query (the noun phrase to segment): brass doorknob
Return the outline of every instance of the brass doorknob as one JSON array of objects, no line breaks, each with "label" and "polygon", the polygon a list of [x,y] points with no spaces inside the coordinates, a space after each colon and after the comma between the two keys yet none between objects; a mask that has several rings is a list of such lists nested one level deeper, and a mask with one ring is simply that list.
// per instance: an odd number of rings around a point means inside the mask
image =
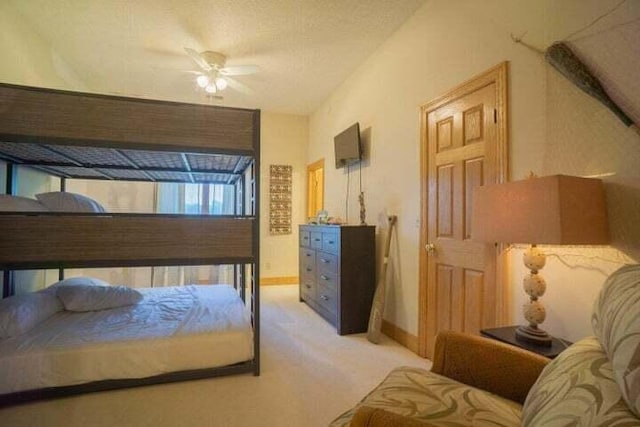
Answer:
[{"label": "brass doorknob", "polygon": [[428,253],[435,253],[435,249],[436,249],[434,244],[432,243],[427,243],[426,245],[425,243],[425,248]]}]

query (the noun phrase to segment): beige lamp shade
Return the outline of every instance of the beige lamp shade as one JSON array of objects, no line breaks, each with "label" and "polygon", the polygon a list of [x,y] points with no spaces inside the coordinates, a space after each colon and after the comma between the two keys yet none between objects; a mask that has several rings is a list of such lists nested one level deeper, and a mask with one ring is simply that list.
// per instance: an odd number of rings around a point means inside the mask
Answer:
[{"label": "beige lamp shade", "polygon": [[473,195],[472,240],[486,242],[562,245],[564,244],[583,245],[594,244],[607,244],[609,240],[608,224],[603,183],[600,179],[584,178],[561,175],[553,175],[500,184],[492,184],[476,188]]}]

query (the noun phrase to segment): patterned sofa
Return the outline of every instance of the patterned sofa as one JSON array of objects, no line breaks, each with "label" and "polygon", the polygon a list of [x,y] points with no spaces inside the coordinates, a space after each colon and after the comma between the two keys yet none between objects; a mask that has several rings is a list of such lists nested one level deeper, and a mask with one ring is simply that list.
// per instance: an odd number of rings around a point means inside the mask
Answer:
[{"label": "patterned sofa", "polygon": [[586,338],[572,345],[551,362],[540,356],[484,338],[449,332],[440,334],[437,339],[432,371],[405,367],[394,369],[383,382],[354,407],[332,422],[331,427],[357,426],[361,427],[486,426],[640,426],[640,264],[620,268],[607,279],[594,306],[592,323],[595,336]]}]

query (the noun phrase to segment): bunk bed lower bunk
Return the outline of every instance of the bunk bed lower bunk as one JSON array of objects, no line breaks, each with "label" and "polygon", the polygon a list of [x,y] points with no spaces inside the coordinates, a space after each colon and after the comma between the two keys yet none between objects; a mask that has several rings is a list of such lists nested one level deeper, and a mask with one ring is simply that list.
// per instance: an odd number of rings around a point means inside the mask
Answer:
[{"label": "bunk bed lower bunk", "polygon": [[[122,385],[121,381],[144,384],[153,379],[190,375],[206,374],[208,369],[223,367],[240,372],[253,372],[253,334],[250,314],[235,289],[229,285],[191,285],[187,286],[140,289],[143,298],[137,303],[103,310],[74,311],[61,309],[22,334],[0,340],[0,399],[13,402],[26,397],[42,397],[50,393],[57,395],[65,391],[85,391],[97,388],[103,391],[106,386]],[[39,292],[38,299],[56,299],[55,288]]]},{"label": "bunk bed lower bunk", "polygon": [[[0,160],[6,163],[6,194],[16,194],[15,169],[28,166],[61,178],[62,191],[68,178],[90,179],[233,184],[238,191],[236,215],[218,216],[200,215],[46,212],[0,212],[0,267],[3,271],[3,299],[15,294],[12,271],[32,269],[61,269],[75,268],[181,266],[230,264],[238,267],[236,286],[188,287],[176,291],[183,299],[190,295],[192,306],[179,306],[189,320],[172,319],[173,326],[157,326],[161,336],[133,336],[131,330],[155,329],[116,320],[121,328],[103,341],[94,341],[81,331],[104,328],[97,311],[88,314],[59,311],[18,338],[0,338],[0,406],[89,392],[243,373],[260,374],[259,233],[259,205],[260,111],[76,93],[0,84]],[[166,288],[143,291],[143,302],[134,306],[103,310],[107,319],[164,318],[162,306],[171,311]],[[53,374],[32,372],[29,364],[53,366]],[[189,323],[199,316],[218,319],[207,327]],[[78,367],[78,374],[62,375],[56,373],[61,366]],[[213,355],[211,350],[231,341],[227,354]],[[208,306],[222,297],[224,309]],[[97,349],[106,353],[92,361]],[[192,327],[198,333],[181,335]],[[222,332],[220,322],[232,328]],[[119,342],[117,335],[131,338]],[[89,344],[83,350],[77,343]],[[118,368],[118,361],[129,361]],[[102,372],[93,376],[92,369]]]}]

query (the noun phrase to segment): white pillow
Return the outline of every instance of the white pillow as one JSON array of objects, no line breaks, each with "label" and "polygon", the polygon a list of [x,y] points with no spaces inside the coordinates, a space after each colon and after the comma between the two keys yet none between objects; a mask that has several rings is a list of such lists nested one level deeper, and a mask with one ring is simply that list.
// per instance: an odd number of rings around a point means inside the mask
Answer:
[{"label": "white pillow", "polygon": [[67,192],[49,192],[37,194],[36,197],[45,207],[52,211],[61,212],[85,212],[104,213],[105,211],[104,207],[96,201],[88,197],[79,194]]},{"label": "white pillow", "polygon": [[60,285],[56,287],[58,297],[62,302],[66,310],[80,312],[101,310],[126,306],[136,304],[142,300],[142,294],[134,289],[123,286],[109,286],[77,285]]},{"label": "white pillow", "polygon": [[5,338],[14,337],[25,333],[57,312],[62,311],[63,307],[59,299],[53,294],[45,292],[30,293],[12,296],[0,300],[0,338]]},{"label": "white pillow", "polygon": [[36,200],[24,197],[8,195],[4,194],[0,194],[0,211],[26,212],[27,211],[48,211],[48,209],[42,204]]},{"label": "white pillow", "polygon": [[43,291],[52,290],[60,286],[73,286],[77,285],[88,286],[111,286],[110,283],[104,281],[97,278],[85,276],[80,276],[76,277],[73,277],[61,280],[51,285]]}]

